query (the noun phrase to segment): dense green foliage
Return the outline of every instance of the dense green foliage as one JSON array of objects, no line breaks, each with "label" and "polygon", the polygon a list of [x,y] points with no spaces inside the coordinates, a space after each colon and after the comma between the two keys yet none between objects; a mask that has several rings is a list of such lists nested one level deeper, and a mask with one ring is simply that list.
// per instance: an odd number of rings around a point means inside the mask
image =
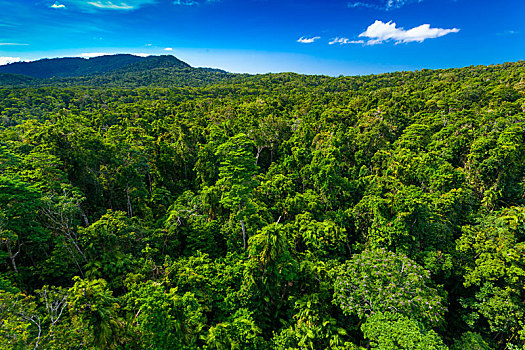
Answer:
[{"label": "dense green foliage", "polygon": [[220,72],[200,70],[203,79],[169,75],[173,68],[156,67],[111,75],[48,80],[41,86],[0,88],[0,345],[1,349],[272,349],[524,349],[525,341],[525,68],[524,62],[493,66],[336,78],[292,74],[242,75],[217,78]]}]

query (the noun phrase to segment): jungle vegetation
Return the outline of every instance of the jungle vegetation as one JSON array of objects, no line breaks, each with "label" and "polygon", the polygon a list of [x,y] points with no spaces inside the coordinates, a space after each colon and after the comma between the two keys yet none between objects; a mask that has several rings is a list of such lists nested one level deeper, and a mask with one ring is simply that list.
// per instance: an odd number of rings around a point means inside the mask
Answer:
[{"label": "jungle vegetation", "polygon": [[0,76],[0,329],[0,349],[525,349],[525,61],[508,64],[351,77],[306,76],[297,74],[235,75],[220,71],[162,64],[72,77],[34,77],[6,74]]}]

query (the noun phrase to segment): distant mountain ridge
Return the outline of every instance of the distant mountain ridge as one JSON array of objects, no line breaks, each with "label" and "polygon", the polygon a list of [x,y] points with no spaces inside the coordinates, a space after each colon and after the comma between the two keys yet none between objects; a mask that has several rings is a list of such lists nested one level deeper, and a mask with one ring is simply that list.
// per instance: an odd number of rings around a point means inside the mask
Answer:
[{"label": "distant mountain ridge", "polygon": [[91,75],[96,75],[119,72],[133,72],[144,71],[159,68],[174,68],[183,69],[192,67],[188,64],[171,55],[153,56],[142,57],[129,54],[118,54],[114,55],[108,55],[91,58],[71,57],[61,58],[45,59],[29,62],[18,62],[0,66],[0,73],[23,75],[36,78],[69,77],[77,77]]},{"label": "distant mountain ridge", "polygon": [[145,87],[162,87],[166,88],[192,86],[204,86],[229,81],[239,75],[230,73],[223,70],[210,68],[195,68],[171,55],[149,56],[145,57],[128,54],[118,54],[87,58],[73,57],[46,59],[30,62],[18,62],[0,66],[0,87],[27,87],[58,86],[63,87],[72,86],[107,87],[132,88]]}]

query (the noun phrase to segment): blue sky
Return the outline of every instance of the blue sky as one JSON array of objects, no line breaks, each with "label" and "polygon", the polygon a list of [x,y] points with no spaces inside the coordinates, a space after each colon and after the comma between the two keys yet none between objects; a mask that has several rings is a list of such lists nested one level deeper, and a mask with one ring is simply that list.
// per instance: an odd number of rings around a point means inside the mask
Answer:
[{"label": "blue sky", "polygon": [[88,57],[107,53],[172,54],[194,66],[217,67],[233,72],[260,73],[290,71],[310,74],[349,75],[379,73],[388,71],[456,67],[507,62],[525,59],[525,0],[279,0],[0,0],[0,64],[20,60],[72,56]]}]

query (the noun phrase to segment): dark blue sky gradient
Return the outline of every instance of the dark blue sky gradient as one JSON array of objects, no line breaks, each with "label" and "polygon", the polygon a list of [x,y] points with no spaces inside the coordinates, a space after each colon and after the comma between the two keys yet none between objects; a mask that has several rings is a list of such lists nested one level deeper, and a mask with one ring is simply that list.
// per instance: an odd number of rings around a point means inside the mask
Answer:
[{"label": "dark blue sky gradient", "polygon": [[[496,1],[480,0],[397,0],[388,8],[386,0],[337,1],[263,0],[85,0],[0,0],[0,63],[15,60],[31,60],[46,57],[85,56],[106,53],[172,54],[194,66],[219,67],[230,71],[256,73],[290,71],[312,74],[348,75],[376,73],[388,71],[456,67],[517,61],[525,58],[525,0]],[[406,30],[428,23],[431,28],[450,29],[456,28],[460,31],[418,42],[399,43],[399,39],[384,40],[374,45],[369,45],[371,39],[358,36],[377,20],[387,24],[390,20]],[[349,41],[364,40],[364,44],[328,44],[335,38],[345,38]],[[310,43],[301,43],[296,40],[303,38],[321,37]]]}]

